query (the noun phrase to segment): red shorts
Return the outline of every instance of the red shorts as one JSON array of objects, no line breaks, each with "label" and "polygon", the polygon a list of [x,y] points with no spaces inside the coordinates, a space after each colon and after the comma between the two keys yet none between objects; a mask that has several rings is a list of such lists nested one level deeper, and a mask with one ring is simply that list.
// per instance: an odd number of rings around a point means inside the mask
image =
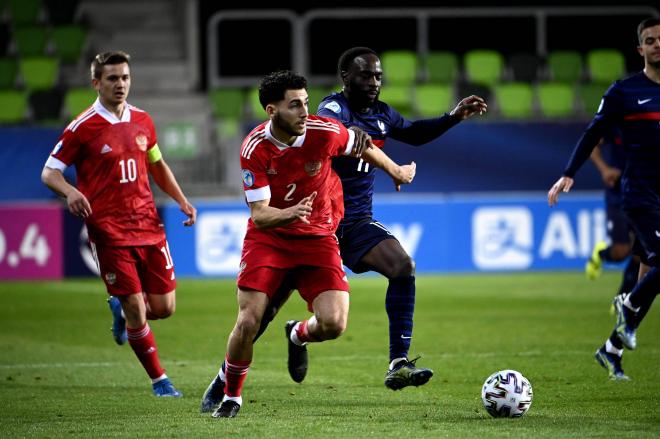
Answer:
[{"label": "red shorts", "polygon": [[129,247],[118,247],[97,245],[90,241],[91,247],[101,273],[101,277],[105,283],[109,294],[114,295],[128,295],[143,292],[149,294],[162,295],[175,290],[176,284],[173,264],[166,239],[158,243],[153,245]]},{"label": "red shorts", "polygon": [[343,269],[337,241],[335,235],[316,237],[300,237],[282,236],[257,230],[248,230],[244,242],[240,268],[237,281],[238,287],[243,289],[260,291],[272,297],[281,285],[286,274],[293,273],[293,283],[312,311],[311,304],[320,293],[331,290],[350,291],[346,275]]}]

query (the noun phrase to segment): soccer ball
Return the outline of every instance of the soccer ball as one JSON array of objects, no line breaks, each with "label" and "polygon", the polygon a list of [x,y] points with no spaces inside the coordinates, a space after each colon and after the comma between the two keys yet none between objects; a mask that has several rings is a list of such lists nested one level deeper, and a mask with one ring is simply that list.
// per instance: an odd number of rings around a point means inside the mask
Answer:
[{"label": "soccer ball", "polygon": [[513,370],[503,370],[494,373],[486,379],[483,385],[481,395],[484,406],[487,412],[494,417],[521,417],[528,411],[531,405],[533,394],[531,383],[520,372]]}]

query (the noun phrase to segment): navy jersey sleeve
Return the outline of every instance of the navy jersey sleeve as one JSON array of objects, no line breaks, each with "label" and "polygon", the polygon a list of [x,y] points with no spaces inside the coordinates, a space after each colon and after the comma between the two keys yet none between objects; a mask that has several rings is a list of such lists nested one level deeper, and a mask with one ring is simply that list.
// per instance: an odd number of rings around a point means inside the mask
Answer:
[{"label": "navy jersey sleeve", "polygon": [[460,122],[459,118],[451,116],[446,113],[442,116],[438,118],[425,119],[412,121],[403,118],[400,114],[390,107],[392,124],[392,128],[389,134],[391,138],[411,145],[418,146],[425,144],[435,139]]},{"label": "navy jersey sleeve", "polygon": [[587,127],[578,141],[572,153],[563,175],[573,178],[576,173],[582,165],[589,157],[594,148],[599,142],[602,137],[612,130],[614,130],[622,118],[623,108],[623,97],[619,85],[619,81],[616,81],[606,92],[602,99],[596,115]]}]

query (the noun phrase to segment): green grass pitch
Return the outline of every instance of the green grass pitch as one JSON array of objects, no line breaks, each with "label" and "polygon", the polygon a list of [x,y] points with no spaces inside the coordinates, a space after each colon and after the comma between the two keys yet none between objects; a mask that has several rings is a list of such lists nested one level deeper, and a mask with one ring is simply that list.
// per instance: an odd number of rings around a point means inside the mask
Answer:
[{"label": "green grass pitch", "polygon": [[[418,276],[413,355],[423,355],[418,364],[435,370],[435,377],[425,386],[392,392],[382,385],[388,358],[387,320],[384,308],[385,279],[374,277],[353,277],[349,327],[340,339],[310,346],[310,369],[304,384],[293,383],[288,376],[283,326],[286,319],[307,317],[303,301],[295,294],[255,347],[255,357],[243,391],[244,403],[238,418],[218,420],[199,413],[199,399],[223,358],[227,336],[236,318],[234,280],[179,280],[176,314],[170,320],[152,322],[163,364],[176,386],[184,392],[184,399],[157,399],[151,395],[150,383],[128,346],[115,346],[110,333],[110,315],[100,280],[50,282],[0,283],[0,429],[2,437],[240,437],[244,438],[317,437],[431,438],[442,437],[660,437],[660,303],[651,311],[638,332],[638,350],[624,353],[624,368],[632,382],[610,382],[592,355],[609,334],[615,320],[609,314],[610,301],[621,276],[616,272],[606,272],[602,278],[590,283],[579,273],[543,273],[487,275]],[[530,411],[521,419],[491,419],[482,407],[480,396],[481,384],[493,371],[510,368],[521,371],[533,384],[534,398]]]}]

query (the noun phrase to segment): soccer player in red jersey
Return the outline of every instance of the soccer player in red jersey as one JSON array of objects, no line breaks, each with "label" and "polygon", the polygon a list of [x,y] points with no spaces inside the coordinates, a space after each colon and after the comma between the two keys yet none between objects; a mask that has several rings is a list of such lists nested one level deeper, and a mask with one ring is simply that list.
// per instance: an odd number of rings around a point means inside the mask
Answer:
[{"label": "soccer player in red jersey", "polygon": [[[89,232],[89,240],[104,282],[111,297],[109,301],[115,320],[113,331],[116,341],[122,345],[126,339],[151,379],[154,395],[180,397],[181,393],[171,383],[160,364],[154,337],[147,320],[167,318],[174,312],[176,284],[172,260],[161,221],[158,215],[149,183],[149,172],[159,187],[176,201],[187,218],[184,226],[192,226],[196,219],[196,209],[189,203],[160,152],[153,122],[148,113],[126,103],[131,83],[128,53],[117,51],[97,55],[91,64],[92,84],[99,98],[67,126],[46,163],[42,173],[42,181],[53,191],[65,197],[70,213],[84,219]],[[63,171],[72,164],[77,168],[77,188],[68,183],[63,176]]]},{"label": "soccer player in red jersey", "polygon": [[237,282],[239,311],[237,321],[229,337],[224,366],[224,380],[216,378],[205,394],[204,401],[214,388],[224,384],[219,391],[224,397],[212,417],[235,417],[242,404],[241,392],[253,355],[253,343],[266,307],[285,277],[291,274],[299,292],[314,315],[303,321],[290,321],[286,327],[290,348],[304,350],[303,344],[335,339],[346,329],[349,304],[348,285],[334,233],[343,214],[340,180],[331,167],[331,158],[343,155],[361,156],[386,170],[397,183],[410,183],[414,175],[415,165],[396,166],[377,148],[371,148],[371,138],[359,128],[348,130],[337,120],[309,115],[306,79],[289,71],[274,72],[262,80],[259,90],[260,101],[270,119],[257,127],[244,139],[241,149],[241,162],[244,191],[251,213],[245,238]]}]

